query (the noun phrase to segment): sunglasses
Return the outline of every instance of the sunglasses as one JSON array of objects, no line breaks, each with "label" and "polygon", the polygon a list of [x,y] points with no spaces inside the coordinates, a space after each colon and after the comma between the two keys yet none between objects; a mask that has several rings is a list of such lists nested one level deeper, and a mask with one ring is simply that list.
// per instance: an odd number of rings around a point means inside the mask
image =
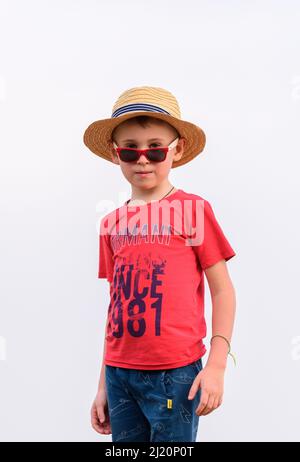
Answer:
[{"label": "sunglasses", "polygon": [[140,150],[135,148],[119,147],[114,143],[112,143],[120,159],[124,162],[136,162],[143,153],[149,161],[156,162],[160,162],[164,161],[169,150],[173,149],[177,144],[178,136],[175,140],[170,143],[167,147],[163,147],[151,148]]}]

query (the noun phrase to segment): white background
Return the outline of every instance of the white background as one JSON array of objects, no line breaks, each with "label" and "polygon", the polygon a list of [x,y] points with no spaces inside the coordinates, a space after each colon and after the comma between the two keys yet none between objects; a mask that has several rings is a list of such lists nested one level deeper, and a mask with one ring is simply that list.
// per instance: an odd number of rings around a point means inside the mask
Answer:
[{"label": "white background", "polygon": [[[1,280],[0,303],[0,437],[2,441],[111,441],[111,436],[98,435],[90,426],[90,408],[96,392],[100,372],[109,286],[105,279],[97,279],[98,261],[98,224],[104,200],[117,207],[130,196],[131,189],[118,167],[91,153],[82,142],[84,130],[94,120],[110,117],[113,104],[122,92],[134,86],[147,85],[166,88],[175,95],[180,105],[183,118],[203,127],[207,137],[206,149],[190,163],[171,171],[169,179],[176,187],[199,195],[210,201],[224,232],[237,254],[227,265],[237,293],[237,310],[231,349],[237,356],[237,368],[229,356],[225,376],[225,392],[222,406],[209,415],[200,417],[198,441],[299,441],[300,368],[299,261],[299,228],[300,4],[296,1],[171,1],[95,0],[1,1],[0,28],[0,154],[1,220],[0,261]],[[208,333],[204,343],[209,347],[211,308],[209,293],[206,285],[206,309]]]}]

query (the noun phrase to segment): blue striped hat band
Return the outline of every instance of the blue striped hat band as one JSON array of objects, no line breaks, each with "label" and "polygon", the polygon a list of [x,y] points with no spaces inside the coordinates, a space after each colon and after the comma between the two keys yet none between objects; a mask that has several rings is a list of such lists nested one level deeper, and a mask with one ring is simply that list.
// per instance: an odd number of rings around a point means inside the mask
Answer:
[{"label": "blue striped hat band", "polygon": [[164,114],[171,115],[170,113],[158,106],[152,105],[153,104],[139,103],[134,103],[132,104],[126,105],[119,108],[114,111],[111,117],[114,118],[127,113],[135,111],[140,111],[155,112]]}]

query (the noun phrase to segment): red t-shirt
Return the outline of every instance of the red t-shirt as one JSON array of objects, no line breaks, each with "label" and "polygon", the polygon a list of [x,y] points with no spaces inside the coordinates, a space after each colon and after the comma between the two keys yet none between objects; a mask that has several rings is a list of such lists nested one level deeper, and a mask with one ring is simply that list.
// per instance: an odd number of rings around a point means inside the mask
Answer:
[{"label": "red t-shirt", "polygon": [[106,336],[106,354],[104,360],[105,364],[124,368],[143,369],[169,369],[187,365],[203,356],[207,351],[202,339],[206,336],[206,324],[204,314],[204,270],[222,259],[228,260],[236,255],[225,236],[208,201],[197,195],[179,189],[162,200],[157,200],[137,206],[124,205],[105,215],[101,220],[99,240],[99,261],[98,278],[106,278],[110,283],[110,298]]}]

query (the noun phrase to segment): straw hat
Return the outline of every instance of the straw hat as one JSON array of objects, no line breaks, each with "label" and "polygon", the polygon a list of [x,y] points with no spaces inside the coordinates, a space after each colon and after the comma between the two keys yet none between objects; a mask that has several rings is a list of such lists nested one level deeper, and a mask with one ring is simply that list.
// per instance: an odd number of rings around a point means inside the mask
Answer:
[{"label": "straw hat", "polygon": [[184,152],[180,160],[172,163],[172,169],[190,161],[199,154],[204,148],[206,140],[205,134],[201,128],[190,122],[182,120],[179,105],[173,94],[163,88],[146,86],[141,86],[129,89],[125,91],[119,96],[112,109],[112,114],[110,118],[98,120],[90,124],[85,131],[83,140],[86,146],[95,154],[109,161],[113,162],[111,156],[111,146],[109,143],[113,130],[122,122],[139,115],[148,115],[165,121],[172,125],[186,141]]}]

